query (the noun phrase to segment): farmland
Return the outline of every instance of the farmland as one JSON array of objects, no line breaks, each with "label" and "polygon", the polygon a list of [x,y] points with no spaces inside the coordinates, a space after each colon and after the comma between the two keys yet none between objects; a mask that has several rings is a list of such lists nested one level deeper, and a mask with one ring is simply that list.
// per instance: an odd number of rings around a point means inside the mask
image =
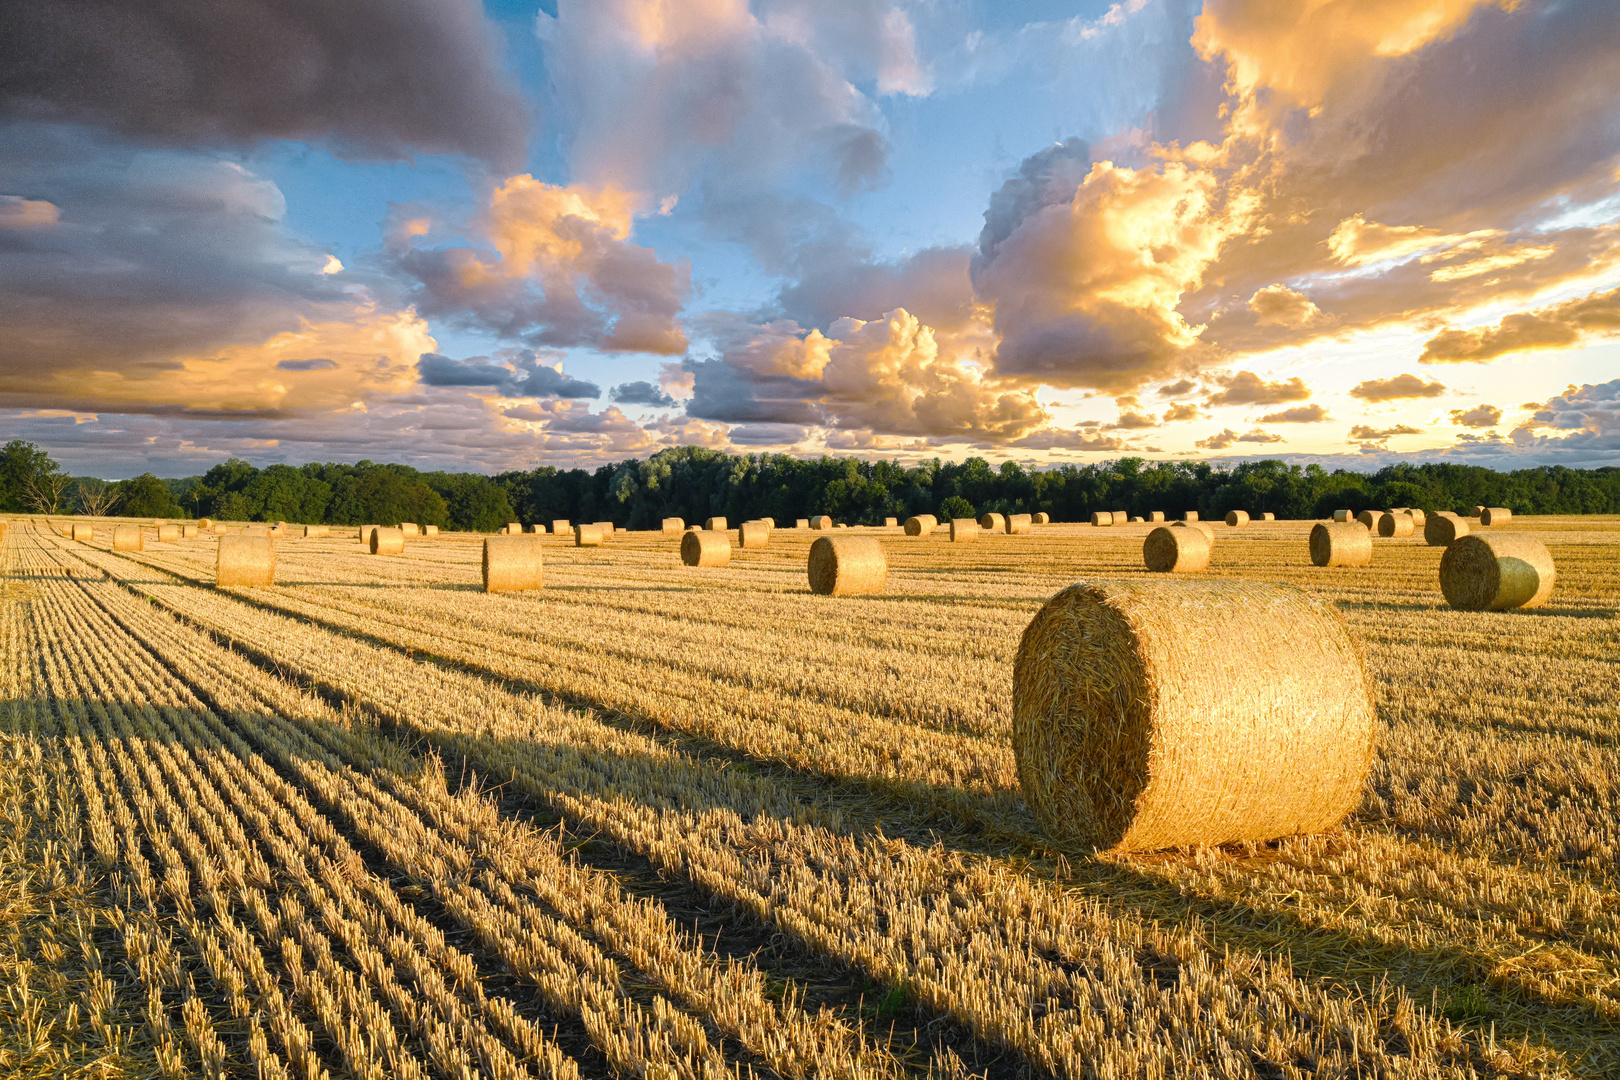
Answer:
[{"label": "farmland", "polygon": [[42,519],[14,522],[0,552],[4,697],[0,719],[0,962],[10,974],[0,1017],[0,1070],[9,1075],[660,1077],[957,1076],[1024,1077],[1613,1075],[1620,1067],[1620,518],[1520,518],[1505,527],[1544,539],[1559,569],[1552,602],[1533,613],[1459,613],[1444,607],[1435,574],[1441,553],[1418,538],[1377,540],[1370,568],[1314,569],[1306,552],[1307,521],[1221,527],[1206,576],[1292,582],[1336,603],[1364,647],[1378,693],[1379,752],[1362,804],[1341,832],[1266,845],[1086,859],[1049,850],[1019,793],[1009,737],[1011,664],[1022,630],[1048,596],[1078,579],[1141,576],[1144,527],[1056,525],[959,544],[879,528],[890,570],[881,596],[814,597],[805,586],[809,533],[778,529],[765,549],[734,551],[727,567],[683,568],[673,537],[627,532],[594,549],[546,538],[544,590],[490,596],[479,589],[479,536],[410,540],[403,556],[370,556],[352,536],[278,542],[277,586],[215,589],[212,539],[114,553],[106,521],[88,543],[68,541]]}]

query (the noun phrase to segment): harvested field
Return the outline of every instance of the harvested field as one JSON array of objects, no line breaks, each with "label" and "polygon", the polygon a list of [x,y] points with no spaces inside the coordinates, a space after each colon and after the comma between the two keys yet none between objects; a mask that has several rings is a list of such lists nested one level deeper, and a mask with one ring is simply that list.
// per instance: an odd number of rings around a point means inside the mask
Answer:
[{"label": "harvested field", "polygon": [[211,536],[114,553],[110,529],[73,543],[36,521],[14,521],[0,548],[0,961],[11,974],[0,1022],[0,1072],[7,1076],[656,1077],[1241,1077],[1614,1076],[1620,1060],[1620,519],[1514,517],[1491,534],[1536,536],[1557,562],[1557,590],[1536,611],[1454,612],[1439,592],[1440,549],[1416,537],[1379,539],[1370,567],[1314,568],[1306,522],[1257,522],[1222,533],[1207,568],[1180,578],[1291,582],[1336,605],[1364,646],[1377,697],[1377,757],[1359,806],[1343,831],[1264,844],[1083,859],[1051,851],[1019,791],[1010,738],[1012,662],[1025,627],[1047,598],[1079,579],[1148,579],[1141,548],[1150,526],[1045,525],[953,546],[946,536],[851,528],[839,536],[880,536],[889,574],[881,595],[813,596],[805,584],[811,531],[777,530],[768,548],[735,550],[727,567],[683,567],[679,536],[623,531],[601,548],[544,536],[544,588],[497,595],[482,591],[482,536],[449,534],[381,560],[351,532],[278,545],[274,586],[217,589]]}]

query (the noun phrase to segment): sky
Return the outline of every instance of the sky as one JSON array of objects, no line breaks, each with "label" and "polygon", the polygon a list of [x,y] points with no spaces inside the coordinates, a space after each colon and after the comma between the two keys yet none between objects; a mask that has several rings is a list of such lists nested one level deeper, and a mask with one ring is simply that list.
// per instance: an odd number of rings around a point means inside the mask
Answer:
[{"label": "sky", "polygon": [[1087,463],[1127,456],[1232,461],[1267,457],[1369,471],[1397,461],[1451,461],[1500,467],[1620,465],[1620,25],[1611,0],[566,0],[219,0],[37,0],[0,11],[0,437],[33,440],[76,474],[188,476],[232,455],[258,463],[373,460],[473,471],[600,465],[688,444],[744,452]]}]

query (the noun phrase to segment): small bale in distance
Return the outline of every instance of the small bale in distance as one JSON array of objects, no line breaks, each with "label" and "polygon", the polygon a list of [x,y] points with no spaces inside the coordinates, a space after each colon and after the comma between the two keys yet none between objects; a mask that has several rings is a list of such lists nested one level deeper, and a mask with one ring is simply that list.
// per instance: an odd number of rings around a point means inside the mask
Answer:
[{"label": "small bale in distance", "polygon": [[1364,567],[1370,564],[1373,550],[1372,533],[1357,522],[1318,522],[1313,527],[1309,537],[1309,550],[1312,563],[1318,567]]},{"label": "small bale in distance", "polygon": [[112,539],[112,551],[143,551],[142,531],[140,525],[124,524],[115,526]]},{"label": "small bale in distance", "polygon": [[547,531],[546,526],[542,523],[537,522],[530,525],[526,531],[526,535],[544,535]]},{"label": "small bale in distance", "polygon": [[667,517],[662,519],[661,524],[661,530],[664,535],[669,536],[681,534],[685,528],[685,524],[684,519],[677,517]]},{"label": "small bale in distance", "polygon": [[94,536],[94,530],[93,525],[86,523],[76,523],[71,524],[71,538],[75,541],[87,542],[93,540]]},{"label": "small bale in distance", "polygon": [[727,519],[722,516],[711,516],[705,520],[703,531],[715,531],[722,532],[727,530]]},{"label": "small bale in distance", "polygon": [[612,540],[616,534],[616,525],[611,521],[602,521],[595,523],[602,531],[605,540]]},{"label": "small bale in distance", "polygon": [[181,537],[181,530],[180,526],[172,524],[162,524],[157,527],[157,538],[159,542],[173,542],[178,541]]},{"label": "small bale in distance", "polygon": [[1196,510],[1189,510],[1184,513],[1183,520],[1189,522],[1196,522],[1200,520],[1199,512]]},{"label": "small bale in distance", "polygon": [[207,531],[212,529],[214,525],[213,521],[208,518],[202,518],[198,520],[197,524],[200,530]]},{"label": "small bale in distance", "polygon": [[1495,534],[1471,533],[1449,545],[1441,559],[1439,574],[1442,592],[1451,608],[1467,611],[1499,611],[1517,608],[1537,608],[1545,604],[1554,589],[1556,573],[1550,554],[1542,542],[1522,533]]},{"label": "small bale in distance", "polygon": [[1482,505],[1474,505],[1466,516],[1470,518],[1480,518],[1487,508]]},{"label": "small bale in distance", "polygon": [[536,535],[487,536],[483,542],[482,573],[484,588],[487,593],[498,593],[539,589],[543,587],[543,569],[542,546]]},{"label": "small bale in distance", "polygon": [[904,524],[904,531],[907,536],[930,535],[939,523],[934,515],[917,515],[907,518]]},{"label": "small bale in distance", "polygon": [[1263,522],[1273,522],[1277,519],[1275,513],[1271,512],[1263,512],[1258,519]]},{"label": "small bale in distance", "polygon": [[551,533],[555,535],[569,535],[572,531],[572,526],[569,520],[563,519],[554,519],[551,523]]},{"label": "small bale in distance", "polygon": [[1239,527],[1246,526],[1250,521],[1250,516],[1247,511],[1237,510],[1233,510],[1228,512],[1225,516],[1225,524],[1229,527]]},{"label": "small bale in distance", "polygon": [[886,584],[887,572],[886,559],[880,541],[872,536],[821,537],[811,545],[807,566],[810,589],[813,593],[832,596],[869,595],[881,592]]},{"label": "small bale in distance", "polygon": [[227,535],[220,538],[216,556],[216,584],[220,586],[265,586],[274,584],[276,564],[275,540],[267,536]]},{"label": "small bale in distance", "polygon": [[688,566],[703,567],[727,565],[731,559],[732,549],[729,533],[715,530],[690,530],[683,535],[681,545],[681,555],[683,563]]},{"label": "small bale in distance", "polygon": [[1429,546],[1449,547],[1454,542],[1470,533],[1470,527],[1467,520],[1452,512],[1438,512],[1429,516],[1424,525],[1424,538]]},{"label": "small bale in distance", "polygon": [[898,519],[895,517],[885,517],[884,522],[884,527],[895,527],[898,523]]},{"label": "small bale in distance", "polygon": [[810,525],[809,519],[796,519],[795,522],[794,528],[800,530],[805,530],[809,529]]},{"label": "small bale in distance", "polygon": [[1164,511],[1153,511],[1146,515],[1148,523],[1162,523],[1166,521],[1166,516]]},{"label": "small bale in distance", "polygon": [[1152,530],[1144,541],[1143,550],[1144,564],[1149,571],[1163,573],[1191,572],[1205,569],[1209,564],[1213,545],[1212,540],[1199,529],[1169,527],[1161,525]]},{"label": "small bale in distance", "polygon": [[989,512],[979,516],[978,523],[982,530],[990,532],[1002,532],[1005,528],[1005,516],[999,513]]},{"label": "small bale in distance", "polygon": [[197,525],[188,524],[181,527],[182,537],[187,539],[198,538],[200,530]]},{"label": "small bale in distance", "polygon": [[379,526],[374,524],[367,524],[359,527],[358,537],[361,542],[369,546],[371,535]]},{"label": "small bale in distance", "polygon": [[1415,524],[1410,515],[1404,513],[1398,514],[1386,512],[1380,515],[1378,521],[1378,533],[1381,538],[1401,538],[1413,536],[1415,529]]},{"label": "small bale in distance", "polygon": [[1332,521],[1336,523],[1345,523],[1355,520],[1355,515],[1351,510],[1345,509],[1339,509],[1332,512]]},{"label": "small bale in distance", "polygon": [[821,531],[830,530],[833,526],[833,522],[830,516],[826,515],[818,515],[809,519],[809,526],[812,530]]},{"label": "small bale in distance", "polygon": [[304,536],[306,539],[317,538],[324,538],[329,536],[329,526],[323,525],[306,525],[304,528]]},{"label": "small bale in distance", "polygon": [[1170,527],[1191,529],[1200,532],[1213,543],[1215,537],[1215,530],[1210,523],[1198,521],[1184,521],[1171,523]]},{"label": "small bale in distance", "polygon": [[505,535],[514,535],[521,534],[523,530],[521,522],[508,522],[505,527]]},{"label": "small bale in distance", "polygon": [[840,522],[835,525],[834,528],[839,529],[846,529],[849,527],[847,523]]},{"label": "small bale in distance", "polygon": [[410,538],[414,538],[420,536],[420,529],[418,524],[409,522],[402,522],[399,527],[404,536]]},{"label": "small bale in distance", "polygon": [[1094,527],[1108,527],[1113,525],[1114,521],[1112,512],[1106,511],[1094,511],[1090,517],[1090,524]]},{"label": "small bale in distance", "polygon": [[1146,580],[1078,583],[1051,598],[1024,632],[1014,665],[1011,735],[1023,794],[1046,833],[1063,849],[1124,852],[1272,839],[1333,829],[1358,805],[1374,757],[1376,716],[1362,654],[1334,607],[1292,586],[1257,582]]},{"label": "small bale in distance", "polygon": [[1378,520],[1381,512],[1368,509],[1357,514],[1355,520],[1370,531],[1376,533],[1378,526]]},{"label": "small bale in distance", "polygon": [[1481,511],[1479,518],[1481,525],[1485,527],[1497,527],[1505,524],[1512,519],[1512,511],[1506,508],[1494,507],[1486,507]]},{"label": "small bale in distance", "polygon": [[771,530],[763,521],[759,520],[744,521],[739,527],[738,546],[743,549],[761,549],[768,546]]},{"label": "small bale in distance", "polygon": [[1033,517],[1033,523],[1037,525],[1045,525],[1050,523],[1050,515],[1046,512],[1037,512]]},{"label": "small bale in distance", "polygon": [[429,537],[437,537],[439,534],[439,527],[436,525],[428,525],[423,527],[423,535]]},{"label": "small bale in distance", "polygon": [[604,540],[603,534],[600,526],[592,524],[580,524],[573,527],[575,547],[582,547],[601,546]]},{"label": "small bale in distance", "polygon": [[374,555],[395,555],[403,553],[405,546],[405,537],[403,531],[397,528],[388,528],[378,527],[372,531],[369,543],[370,552]]},{"label": "small bale in distance", "polygon": [[1032,514],[1013,514],[1006,517],[1006,532],[1010,535],[1026,535],[1031,533],[1033,528]]},{"label": "small bale in distance", "polygon": [[1139,515],[1133,515],[1128,518],[1129,523],[1145,523],[1145,518]]},{"label": "small bale in distance", "polygon": [[949,524],[949,538],[952,543],[968,542],[976,539],[980,531],[980,525],[976,519],[967,518],[952,519]]}]

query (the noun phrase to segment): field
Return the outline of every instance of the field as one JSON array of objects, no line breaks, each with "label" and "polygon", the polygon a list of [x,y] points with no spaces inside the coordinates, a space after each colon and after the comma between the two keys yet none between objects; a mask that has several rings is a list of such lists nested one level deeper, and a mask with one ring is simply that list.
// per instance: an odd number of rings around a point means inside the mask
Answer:
[{"label": "field", "polygon": [[544,591],[491,596],[480,591],[478,536],[411,541],[402,557],[369,556],[351,536],[280,542],[277,587],[214,589],[211,539],[112,553],[106,521],[89,544],[65,540],[42,520],[14,522],[0,554],[4,698],[0,711],[0,1073],[10,1076],[505,1077],[1241,1077],[1612,1076],[1620,1072],[1620,518],[1525,518],[1507,526],[1545,539],[1560,574],[1551,604],[1533,613],[1467,614],[1446,609],[1437,590],[1439,551],[1418,540],[1378,540],[1371,569],[1318,570],[1308,564],[1303,521],[1221,527],[1209,575],[1292,582],[1335,602],[1367,649],[1381,724],[1379,755],[1361,807],[1340,833],[1263,845],[1126,857],[1066,858],[1048,850],[1019,794],[1008,735],[1011,664],[1022,630],[1047,596],[1077,579],[1139,576],[1144,527],[1055,526],[960,545],[878,529],[891,567],[883,596],[827,598],[806,591],[807,533],[782,532],[721,568],[683,568],[673,539],[633,532],[592,550],[547,538]]}]

